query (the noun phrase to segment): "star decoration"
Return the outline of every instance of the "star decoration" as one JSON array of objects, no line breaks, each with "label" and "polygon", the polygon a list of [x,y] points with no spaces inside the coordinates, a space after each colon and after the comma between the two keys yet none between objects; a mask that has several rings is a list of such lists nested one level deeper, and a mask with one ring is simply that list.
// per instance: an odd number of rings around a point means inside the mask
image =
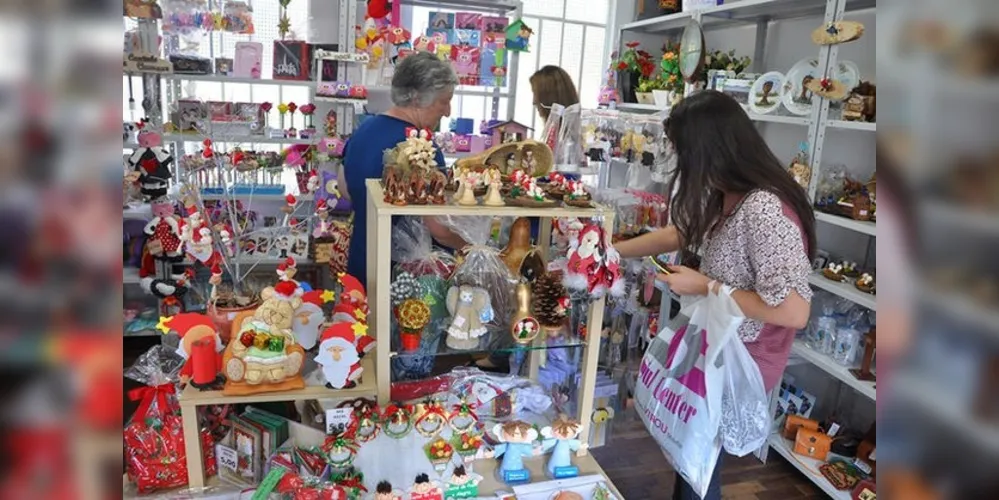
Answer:
[{"label": "star decoration", "polygon": [[321,294],[321,298],[325,304],[326,303],[331,302],[335,300],[336,296],[336,294],[331,290],[324,290]]},{"label": "star decoration", "polygon": [[367,336],[368,327],[366,323],[359,322],[352,324],[352,330],[356,336]]},{"label": "star decoration", "polygon": [[170,332],[171,328],[165,324],[173,318],[170,316],[161,316],[155,328],[159,330],[164,334],[168,334]]},{"label": "star decoration", "polygon": [[278,32],[283,40],[287,34],[290,30],[290,20],[287,15],[287,14],[283,14],[278,23]]},{"label": "star decoration", "polygon": [[359,308],[358,308],[354,310],[354,315],[359,321],[364,322],[366,321],[367,314],[363,309]]}]

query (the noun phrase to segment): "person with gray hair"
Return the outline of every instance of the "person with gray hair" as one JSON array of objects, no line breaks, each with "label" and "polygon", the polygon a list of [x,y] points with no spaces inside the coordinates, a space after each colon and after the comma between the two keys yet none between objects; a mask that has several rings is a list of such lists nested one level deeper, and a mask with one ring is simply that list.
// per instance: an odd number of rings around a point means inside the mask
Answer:
[{"label": "person with gray hair", "polygon": [[[375,249],[367,249],[366,221],[367,217],[367,192],[365,180],[382,178],[384,150],[393,148],[407,137],[407,129],[422,128],[433,130],[439,125],[442,118],[451,115],[450,103],[459,80],[450,64],[427,52],[418,52],[401,60],[396,67],[391,84],[391,97],[394,105],[384,113],[367,118],[350,137],[345,145],[343,163],[344,179],[354,212],[354,222],[348,257],[348,273],[365,283],[367,274],[366,255]],[[466,245],[464,240],[432,217],[424,217],[423,221],[436,242],[449,248],[460,249]],[[435,159],[439,168],[445,168],[444,156],[438,147]],[[390,244],[386,241],[377,244]]]}]

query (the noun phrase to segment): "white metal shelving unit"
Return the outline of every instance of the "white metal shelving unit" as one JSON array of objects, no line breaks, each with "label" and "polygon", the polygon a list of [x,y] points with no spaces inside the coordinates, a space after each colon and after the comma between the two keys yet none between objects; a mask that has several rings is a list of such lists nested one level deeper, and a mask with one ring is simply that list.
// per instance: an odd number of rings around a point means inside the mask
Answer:
[{"label": "white metal shelving unit", "polygon": [[[764,67],[768,50],[776,50],[768,46],[768,32],[779,22],[793,22],[814,19],[815,28],[843,18],[845,13],[876,8],[877,0],[727,0],[724,5],[618,24],[613,47],[620,51],[624,42],[638,36],[653,34],[677,38],[690,19],[699,21],[706,33],[733,28],[755,28],[755,44],[753,48],[753,72],[760,73],[773,69]],[[866,132],[873,141],[877,123],[847,122],[829,117],[829,102],[814,96],[812,112],[806,116],[747,113],[751,119],[760,124],[776,124],[791,133],[800,126],[803,139],[807,139],[812,167],[812,183],[808,190],[810,198],[814,198],[823,163],[823,148],[835,140],[836,148],[848,140],[863,140]],[[848,370],[828,357],[810,349],[801,342],[796,342],[792,351],[795,356],[843,383],[868,399],[876,400],[875,383],[859,381]],[[816,463],[804,463],[808,460],[794,455],[785,441],[776,435],[759,454],[761,459],[766,460],[767,451],[771,446],[833,498],[849,498],[849,494],[835,490],[818,472]],[[876,297],[857,290],[852,283],[835,283],[817,274],[810,277],[809,281],[814,287],[831,292],[871,310],[876,310]],[[876,224],[817,212],[816,217],[819,224],[854,233],[872,244],[876,234]],[[799,43],[813,47],[819,60],[820,72],[828,75],[837,64],[839,46],[815,46],[807,36],[799,40],[781,40],[782,44]],[[623,104],[618,109],[636,112],[654,112],[660,109],[649,105]],[[833,139],[826,137],[828,129],[838,131]],[[688,95],[693,90],[689,84],[685,90]]]}]

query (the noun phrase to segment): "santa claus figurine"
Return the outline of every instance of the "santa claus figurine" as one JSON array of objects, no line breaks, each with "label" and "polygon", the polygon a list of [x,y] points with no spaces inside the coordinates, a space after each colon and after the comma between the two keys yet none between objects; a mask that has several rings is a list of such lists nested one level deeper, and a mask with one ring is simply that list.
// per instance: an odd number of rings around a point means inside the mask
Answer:
[{"label": "santa claus figurine", "polygon": [[320,290],[313,290],[302,294],[302,304],[295,312],[295,319],[293,323],[292,330],[296,340],[304,349],[308,350],[316,345],[318,335],[325,318],[322,308],[324,301],[322,297],[324,291]]},{"label": "santa claus figurine", "polygon": [[332,325],[323,331],[320,337],[319,352],[314,361],[321,365],[326,382],[326,386],[332,389],[354,388],[363,370],[360,365],[360,358],[355,343],[354,324],[342,322]]},{"label": "santa claus figurine", "polygon": [[212,320],[206,315],[194,313],[184,313],[161,319],[159,327],[163,332],[176,331],[180,337],[181,342],[177,352],[187,360],[180,372],[181,381],[202,390],[215,387],[224,382],[224,378],[221,373],[223,345]]},{"label": "santa claus figurine", "polygon": [[355,323],[360,326],[354,328],[356,338],[355,343],[357,347],[359,356],[363,358],[367,353],[374,349],[376,342],[370,335],[367,335],[367,326],[365,313],[359,308],[352,304],[341,302],[334,307],[333,311],[332,322],[338,322]]},{"label": "santa claus figurine", "polygon": [[357,278],[347,274],[342,274],[337,278],[342,287],[340,297],[341,303],[345,303],[353,305],[360,309],[364,313],[365,317],[368,313],[368,309],[366,292],[364,286]]},{"label": "santa claus figurine", "polygon": [[596,296],[602,296],[605,292],[619,297],[624,291],[624,285],[621,275],[618,255],[611,245],[609,239],[601,227],[595,224],[588,224],[579,234],[578,239],[570,241],[570,245],[564,283],[567,288],[586,291]]}]

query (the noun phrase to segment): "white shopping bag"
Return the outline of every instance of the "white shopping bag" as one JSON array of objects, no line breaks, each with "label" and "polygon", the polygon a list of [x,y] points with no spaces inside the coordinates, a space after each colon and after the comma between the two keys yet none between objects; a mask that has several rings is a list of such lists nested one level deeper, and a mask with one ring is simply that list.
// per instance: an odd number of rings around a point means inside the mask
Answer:
[{"label": "white shopping bag", "polygon": [[665,330],[652,340],[643,358],[635,393],[636,408],[649,431],[663,449],[668,460],[689,485],[703,497],[707,490],[722,446],[719,430],[722,414],[722,396],[726,382],[721,351],[729,341],[737,338],[737,329],[745,317],[731,296],[731,288],[723,287],[718,294],[711,293],[683,306],[681,312],[690,319],[687,325],[673,334]]}]

